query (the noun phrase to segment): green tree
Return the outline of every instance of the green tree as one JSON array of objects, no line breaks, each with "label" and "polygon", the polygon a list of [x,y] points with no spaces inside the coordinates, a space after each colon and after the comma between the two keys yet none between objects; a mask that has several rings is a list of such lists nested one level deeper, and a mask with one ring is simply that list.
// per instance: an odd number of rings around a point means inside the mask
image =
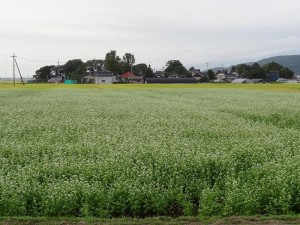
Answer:
[{"label": "green tree", "polygon": [[135,58],[133,54],[129,53],[125,53],[124,57],[123,55],[122,65],[122,69],[123,71],[121,72],[127,72],[131,71],[131,68],[135,62]]},{"label": "green tree", "polygon": [[134,65],[132,68],[133,72],[135,75],[139,75],[144,76],[146,73],[148,66],[147,68],[147,64],[143,63],[139,63],[141,64]]},{"label": "green tree", "polygon": [[289,69],[290,68],[284,67],[281,65],[273,61],[274,62],[269,63],[264,65],[263,68],[265,72],[265,73],[269,73],[271,71],[279,71],[279,74],[280,78],[286,78],[288,79],[293,77],[294,76],[294,72]]},{"label": "green tree", "polygon": [[279,71],[284,67],[279,64],[273,61],[273,62],[266,64],[263,66],[264,71],[267,73],[271,71]]},{"label": "green tree", "polygon": [[196,69],[193,67],[194,66],[190,67],[188,71],[191,72],[192,72]]},{"label": "green tree", "polygon": [[169,60],[166,64],[165,74],[168,76],[169,76],[175,73],[181,76],[186,77],[188,75],[188,71],[182,64],[179,60]]},{"label": "green tree", "polygon": [[236,68],[237,72],[243,76],[243,77],[247,77],[247,78],[251,76],[251,66],[246,64],[240,64],[236,66]]},{"label": "green tree", "polygon": [[266,78],[266,74],[264,70],[258,63],[254,63],[250,68],[250,72],[248,78],[251,79],[264,79]]},{"label": "green tree", "polygon": [[290,79],[294,77],[294,72],[289,69],[290,68],[285,67],[283,68],[279,71],[279,76],[282,78]]},{"label": "green tree", "polygon": [[147,64],[143,63],[135,65],[133,67],[133,73],[136,75],[142,76],[146,78],[153,77],[154,74],[150,64],[147,67]]},{"label": "green tree", "polygon": [[115,50],[111,50],[111,51],[107,53],[105,57],[104,64],[105,69],[106,69],[112,72],[120,74],[121,72],[122,74],[121,65],[121,60],[119,56],[118,56],[116,51]]},{"label": "green tree", "polygon": [[148,66],[144,77],[147,78],[153,77],[154,75],[153,68],[152,70],[150,63]]},{"label": "green tree", "polygon": [[214,80],[215,78],[215,74],[213,70],[209,69],[207,72],[208,79],[210,80]]},{"label": "green tree", "polygon": [[94,71],[101,71],[103,68],[104,64],[104,60],[100,59],[95,59],[91,60],[88,60],[85,64],[85,69],[87,73],[92,73],[93,75]]},{"label": "green tree", "polygon": [[230,70],[230,74],[233,74],[231,73],[237,72],[237,67],[236,66],[232,66]]},{"label": "green tree", "polygon": [[85,71],[85,65],[82,61],[81,59],[74,59],[69,61],[63,65],[63,69],[66,76],[70,79],[76,80],[80,80],[80,78],[84,75]]},{"label": "green tree", "polygon": [[43,67],[42,67],[38,70],[35,72],[35,75],[37,82],[47,82],[47,80],[51,78],[52,75],[55,75],[51,73],[56,70],[54,65],[48,65]]}]

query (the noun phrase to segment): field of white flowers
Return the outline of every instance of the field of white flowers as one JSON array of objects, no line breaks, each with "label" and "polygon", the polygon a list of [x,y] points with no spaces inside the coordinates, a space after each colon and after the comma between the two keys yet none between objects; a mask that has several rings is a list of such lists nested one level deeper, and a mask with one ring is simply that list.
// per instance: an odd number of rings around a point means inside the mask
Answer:
[{"label": "field of white flowers", "polygon": [[300,93],[290,93],[248,90],[222,89],[155,88],[149,89],[75,89],[36,90],[20,89],[0,89],[0,216],[80,216],[115,217],[127,216],[142,217],[164,215],[175,216],[188,215],[223,215],[288,214],[300,212]]}]

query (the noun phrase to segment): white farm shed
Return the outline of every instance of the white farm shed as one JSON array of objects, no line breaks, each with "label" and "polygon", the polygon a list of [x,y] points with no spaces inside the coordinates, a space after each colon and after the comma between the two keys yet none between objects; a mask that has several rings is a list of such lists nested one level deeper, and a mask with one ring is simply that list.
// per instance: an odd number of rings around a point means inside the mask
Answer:
[{"label": "white farm shed", "polygon": [[234,83],[238,84],[245,83],[254,83],[252,80],[244,78],[237,78],[239,79],[235,79],[231,82]]}]

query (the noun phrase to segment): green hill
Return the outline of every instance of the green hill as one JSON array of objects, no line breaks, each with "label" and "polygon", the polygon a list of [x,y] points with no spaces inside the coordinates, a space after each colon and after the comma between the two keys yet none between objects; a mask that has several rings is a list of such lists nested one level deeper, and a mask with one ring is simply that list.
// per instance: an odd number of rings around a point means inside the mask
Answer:
[{"label": "green hill", "polygon": [[300,74],[300,55],[288,55],[286,56],[277,56],[263,59],[258,61],[257,63],[258,63],[262,66],[265,64],[273,62],[273,61],[280,64],[285,67],[289,68],[290,69],[296,74]]}]

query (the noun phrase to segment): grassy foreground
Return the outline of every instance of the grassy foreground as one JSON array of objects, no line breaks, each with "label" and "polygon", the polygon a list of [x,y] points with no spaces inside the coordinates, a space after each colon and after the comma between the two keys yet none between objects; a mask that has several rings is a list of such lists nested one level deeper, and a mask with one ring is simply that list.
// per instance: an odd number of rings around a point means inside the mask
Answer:
[{"label": "grassy foreground", "polygon": [[253,215],[283,215],[298,214],[300,210],[300,121],[299,84],[271,84],[241,85],[221,84],[180,85],[30,85],[13,87],[7,84],[0,84],[0,216],[49,216],[94,217],[109,218],[113,217],[192,216],[210,217],[214,216]]}]

